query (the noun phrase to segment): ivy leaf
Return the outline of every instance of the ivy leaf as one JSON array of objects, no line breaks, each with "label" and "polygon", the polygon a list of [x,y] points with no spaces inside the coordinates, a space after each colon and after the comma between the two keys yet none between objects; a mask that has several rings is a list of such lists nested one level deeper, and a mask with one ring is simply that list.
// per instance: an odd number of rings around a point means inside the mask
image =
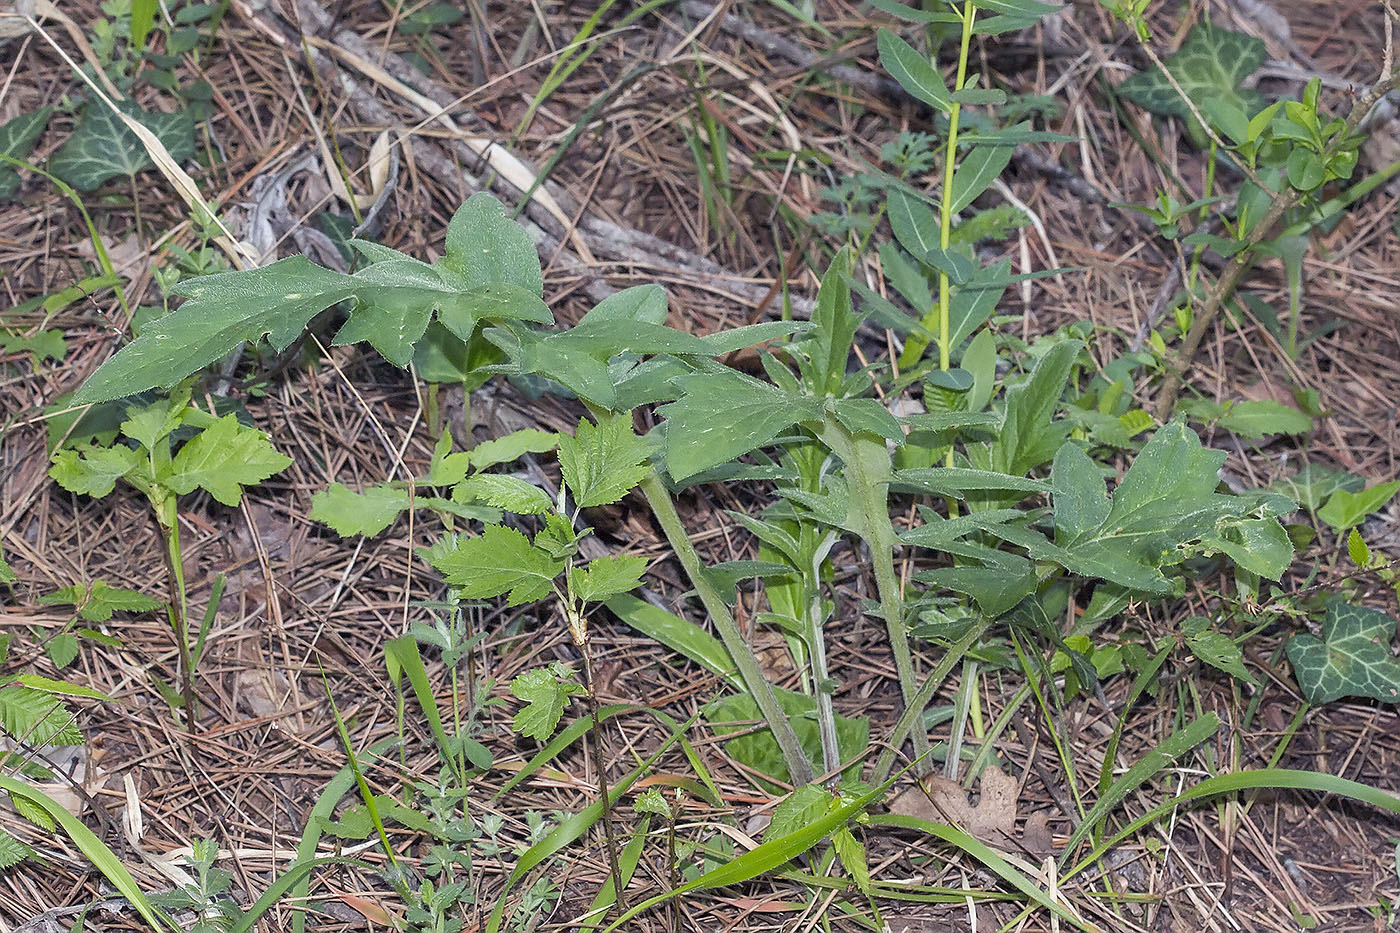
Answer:
[{"label": "ivy leaf", "polygon": [[[22,114],[0,125],[0,153],[16,160],[25,160],[36,144],[52,112],[52,107],[44,107],[31,114]],[[0,163],[0,201],[12,197],[18,189],[21,180],[15,167],[7,163]]]},{"label": "ivy leaf", "polygon": [[[85,106],[72,135],[48,161],[48,170],[81,191],[92,191],[110,179],[120,176],[132,177],[154,165],[144,145],[135,133],[124,124],[115,111],[104,102],[93,100]],[[124,113],[150,130],[165,147],[175,162],[185,161],[194,155],[193,114],[187,109],[172,113],[142,110],[127,100],[116,105]]]},{"label": "ivy leaf", "polygon": [[[1241,82],[1261,66],[1267,56],[1264,42],[1255,37],[1218,27],[1202,20],[1194,26],[1180,49],[1164,61],[1165,66],[1198,109],[1209,118],[1212,113],[1239,112],[1251,116],[1263,109],[1266,101],[1258,91],[1240,88]],[[1201,131],[1186,103],[1158,69],[1153,68],[1128,78],[1117,87],[1118,95],[1158,115],[1180,117],[1197,135]],[[1219,129],[1220,119],[1212,119],[1212,125]]]},{"label": "ivy leaf", "polygon": [[357,493],[339,483],[333,484],[313,495],[310,518],[328,525],[342,537],[355,535],[374,536],[388,528],[409,505],[407,490],[386,484],[379,484]]},{"label": "ivy leaf", "polygon": [[547,494],[538,487],[518,478],[496,474],[475,474],[458,484],[453,495],[455,501],[481,501],[493,507],[519,514],[540,514],[549,510],[552,504]]},{"label": "ivy leaf", "polygon": [[431,562],[449,584],[459,588],[465,597],[475,599],[491,598],[508,593],[507,605],[514,606],[540,599],[550,593],[552,581],[564,568],[564,562],[553,558],[543,549],[532,546],[524,534],[514,529],[488,523],[481,536],[460,541],[454,550],[435,556]]},{"label": "ivy leaf", "polygon": [[512,694],[527,704],[513,718],[513,727],[519,734],[545,742],[553,733],[563,713],[565,703],[570,697],[585,694],[585,688],[569,679],[568,668],[556,662],[547,667],[529,670],[513,679],[510,687]]},{"label": "ivy leaf", "polygon": [[666,421],[666,467],[673,479],[680,481],[702,471],[727,462],[766,444],[795,422],[822,419],[821,400],[785,392],[732,370],[682,377],[675,381],[682,392],[680,399],[659,409]]},{"label": "ivy leaf", "polygon": [[602,602],[612,597],[630,592],[640,585],[640,579],[647,566],[647,558],[636,556],[604,556],[591,561],[586,570],[570,570],[570,583],[574,593],[581,600],[587,602]]},{"label": "ivy leaf", "polygon": [[138,465],[139,457],[136,451],[121,445],[110,447],[89,446],[81,450],[63,449],[55,453],[49,474],[60,486],[71,492],[100,498],[109,494],[113,489],[116,481],[129,473]]},{"label": "ivy leaf", "polygon": [[597,425],[581,418],[575,436],[561,435],[559,439],[559,460],[564,480],[578,507],[588,507],[616,503],[650,473],[647,441],[635,434],[630,413],[603,415]]},{"label": "ivy leaf", "polygon": [[1377,610],[1349,605],[1337,600],[1328,605],[1322,626],[1322,638],[1305,633],[1296,635],[1287,644],[1286,651],[1302,691],[1309,703],[1316,706],[1347,696],[1367,697],[1386,703],[1400,703],[1400,661],[1393,657],[1390,646],[1396,632],[1396,620]]},{"label": "ivy leaf", "polygon": [[236,414],[229,414],[219,419],[183,445],[172,461],[172,475],[163,482],[171,491],[183,495],[201,487],[226,506],[237,506],[241,500],[243,486],[254,485],[292,465],[291,459],[276,451],[264,433],[239,424]]}]

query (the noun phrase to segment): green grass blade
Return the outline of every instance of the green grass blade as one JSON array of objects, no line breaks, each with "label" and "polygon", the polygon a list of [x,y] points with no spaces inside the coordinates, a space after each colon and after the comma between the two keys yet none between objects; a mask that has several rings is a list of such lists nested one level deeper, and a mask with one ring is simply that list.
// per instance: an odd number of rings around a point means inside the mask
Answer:
[{"label": "green grass blade", "polygon": [[1400,814],[1400,798],[1370,786],[1333,775],[1291,769],[1259,769],[1212,777],[1164,802],[1130,823],[1116,834],[1098,845],[1082,860],[1061,876],[1061,882],[1067,881],[1095,862],[1116,844],[1186,802],[1247,789],[1284,789],[1309,790],[1340,796]]},{"label": "green grass blade", "polygon": [[887,826],[917,830],[936,837],[962,850],[980,862],[1010,885],[1062,919],[1082,929],[1091,930],[1095,928],[1057,903],[1028,877],[1004,859],[999,854],[964,831],[954,827],[915,817],[896,814],[884,814],[870,816],[870,827]]},{"label": "green grass blade", "polygon": [[[322,819],[329,818],[333,815],[335,806],[355,784],[355,771],[348,763],[330,780],[310,811],[297,851],[297,865],[308,863],[313,859],[322,833]],[[376,742],[358,755],[360,763],[365,766],[371,765],[386,751],[393,747],[397,740],[392,737]],[[308,875],[302,875],[297,881],[292,896],[294,900],[301,901],[308,897],[310,880]],[[292,917],[292,933],[305,933],[305,912],[298,909]]]},{"label": "green grass blade", "polygon": [[1220,726],[1219,718],[1211,712],[1195,720],[1184,728],[1170,735],[1127,770],[1100,798],[1084,817],[1081,823],[1068,840],[1061,863],[1062,867],[1084,837],[1105,819],[1111,811],[1131,793],[1178,758],[1216,733]]},{"label": "green grass blade", "polygon": [[385,653],[407,675],[416,697],[428,721],[434,737],[445,760],[451,760],[451,744],[445,730],[432,688],[421,655],[418,644],[412,636],[403,636],[386,643]]},{"label": "green grass blade", "polygon": [[[641,825],[625,847],[619,858],[619,867],[621,871],[623,887],[627,886],[634,874],[642,853],[650,823],[650,817],[644,817]],[[580,919],[579,927],[591,929],[602,924],[593,922],[593,918],[602,918],[617,900],[612,877],[610,872],[602,887],[584,916],[587,920]]]},{"label": "green grass blade", "polygon": [[670,891],[653,897],[633,907],[604,929],[603,933],[610,933],[646,910],[692,891],[712,889],[744,882],[772,871],[815,846],[841,825],[861,812],[884,794],[888,786],[881,786],[792,833],[768,841],[691,881],[681,885]]},{"label": "green grass blade", "polygon": [[[375,867],[356,859],[333,856],[318,858],[299,859],[274,881],[235,923],[228,928],[228,933],[247,933],[252,930],[258,919],[265,913],[295,885],[300,886],[309,882],[310,872],[317,867],[330,864],[341,864],[356,865],[373,871]],[[298,910],[296,917],[304,924],[304,911]]]},{"label": "green grass blade", "polygon": [[[600,819],[603,813],[603,801],[599,799],[562,823],[522,855],[508,876],[486,926],[487,933],[499,933],[504,919],[507,893],[519,880],[540,864],[579,838]],[[664,752],[681,740],[683,735],[698,719],[698,713],[676,728],[663,744],[637,768],[610,788],[608,796],[610,805],[622,796]]]},{"label": "green grass blade", "polygon": [[108,846],[77,818],[46,794],[14,778],[0,776],[0,789],[13,796],[23,798],[45,811],[63,830],[85,856],[135,908],[153,929],[160,930],[162,923],[178,933],[181,927],[150,903],[131,874]]},{"label": "green grass blade", "polygon": [[1114,763],[1116,759],[1118,746],[1130,712],[1146,689],[1155,679],[1162,666],[1174,646],[1168,645],[1152,658],[1136,677],[1122,708],[1119,720],[1107,746],[1099,780],[1099,793],[1101,797],[1106,794],[1111,783]]}]

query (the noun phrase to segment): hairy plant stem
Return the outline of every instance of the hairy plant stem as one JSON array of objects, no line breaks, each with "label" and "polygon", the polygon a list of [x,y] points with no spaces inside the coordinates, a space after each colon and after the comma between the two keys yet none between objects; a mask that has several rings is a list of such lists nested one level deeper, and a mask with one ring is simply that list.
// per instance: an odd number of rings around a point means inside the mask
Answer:
[{"label": "hairy plant stem", "polygon": [[817,717],[823,757],[823,771],[833,785],[839,782],[840,755],[832,695],[829,685],[830,679],[828,671],[822,623],[820,591],[808,588],[808,598],[805,611],[806,633],[814,683],[813,687],[817,706]]},{"label": "hairy plant stem", "polygon": [[681,521],[669,492],[658,474],[654,470],[639,486],[663,531],[672,550],[680,562],[732,659],[742,681],[758,707],[779,746],[793,782],[798,785],[810,783],[815,775],[794,731],[723,598],[705,574],[705,569]]},{"label": "hairy plant stem", "polygon": [[[1187,372],[1206,334],[1256,257],[1256,247],[1265,240],[1283,215],[1301,201],[1304,193],[1290,187],[1275,194],[1263,216],[1252,228],[1243,247],[1232,256],[1226,268],[1208,294],[1181,345],[1154,407],[1153,415],[1160,423],[1168,420],[1172,414]],[[1344,121],[1344,129],[1333,137],[1321,157],[1325,163],[1355,131],[1379,101],[1400,85],[1400,70],[1391,71],[1359,97]]]},{"label": "hairy plant stem", "polygon": [[[844,464],[849,505],[848,524],[866,544],[870,552],[882,616],[885,620],[907,715],[916,698],[916,677],[904,619],[903,589],[894,565],[894,551],[897,541],[889,516],[888,489],[892,471],[889,454],[882,436],[853,434],[831,416],[818,432],[821,440]],[[921,728],[913,731],[912,741],[920,775],[928,768],[924,757],[928,749],[927,735]]]}]

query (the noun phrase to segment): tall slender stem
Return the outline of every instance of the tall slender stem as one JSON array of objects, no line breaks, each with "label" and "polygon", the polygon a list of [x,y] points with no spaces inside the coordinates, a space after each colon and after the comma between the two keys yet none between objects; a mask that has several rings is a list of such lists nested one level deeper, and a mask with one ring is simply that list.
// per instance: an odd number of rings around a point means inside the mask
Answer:
[{"label": "tall slender stem", "polygon": [[576,643],[582,655],[587,700],[592,721],[589,733],[593,753],[602,809],[602,820],[611,876],[613,881],[615,904],[620,911],[625,912],[627,908],[623,887],[623,881],[613,820],[613,809],[606,775],[607,759],[604,754],[602,739],[602,725],[599,717],[591,655],[586,638],[580,641],[576,638]]},{"label": "tall slender stem", "polygon": [[686,573],[732,659],[742,681],[758,707],[779,746],[793,782],[799,785],[809,783],[814,779],[814,772],[787,717],[760,668],[722,596],[709,580],[699,556],[683,526],[669,492],[657,473],[653,472],[639,484],[670,545]]},{"label": "tall slender stem", "polygon": [[181,691],[185,706],[187,731],[195,732],[198,714],[197,701],[193,685],[193,661],[188,638],[188,622],[187,591],[184,577],[175,498],[172,494],[152,502],[164,545],[163,551],[171,593],[171,621],[179,659]]},{"label": "tall slender stem", "polygon": [[[944,172],[940,201],[940,248],[946,251],[950,246],[953,184],[956,165],[960,112],[960,103],[954,98],[949,109],[949,128],[945,151]],[[939,349],[939,369],[946,372],[951,366],[950,299],[951,282],[946,271],[940,268],[938,277]],[[959,54],[954,91],[960,91],[965,84],[972,32],[976,9],[972,0],[967,0],[961,13],[962,25]]]}]

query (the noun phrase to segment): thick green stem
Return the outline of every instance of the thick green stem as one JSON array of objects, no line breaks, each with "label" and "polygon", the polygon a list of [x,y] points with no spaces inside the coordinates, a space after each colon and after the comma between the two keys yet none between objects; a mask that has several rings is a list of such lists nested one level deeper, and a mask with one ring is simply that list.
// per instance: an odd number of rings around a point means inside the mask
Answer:
[{"label": "thick green stem", "polygon": [[[848,524],[868,546],[882,614],[886,624],[904,703],[908,707],[914,700],[917,682],[904,619],[903,589],[894,565],[894,552],[897,542],[888,511],[888,486],[892,472],[889,454],[883,438],[873,435],[854,435],[831,416],[820,430],[821,441],[845,464],[845,477],[849,501]],[[927,735],[922,729],[913,731],[913,746],[920,774],[928,767],[923,758],[928,749]]]},{"label": "thick green stem", "polygon": [[813,769],[773,691],[760,668],[722,596],[709,581],[699,556],[687,534],[668,491],[657,473],[653,472],[640,484],[640,488],[729,653],[746,688],[755,701],[781,750],[793,781],[799,785],[809,783],[814,779]]}]

